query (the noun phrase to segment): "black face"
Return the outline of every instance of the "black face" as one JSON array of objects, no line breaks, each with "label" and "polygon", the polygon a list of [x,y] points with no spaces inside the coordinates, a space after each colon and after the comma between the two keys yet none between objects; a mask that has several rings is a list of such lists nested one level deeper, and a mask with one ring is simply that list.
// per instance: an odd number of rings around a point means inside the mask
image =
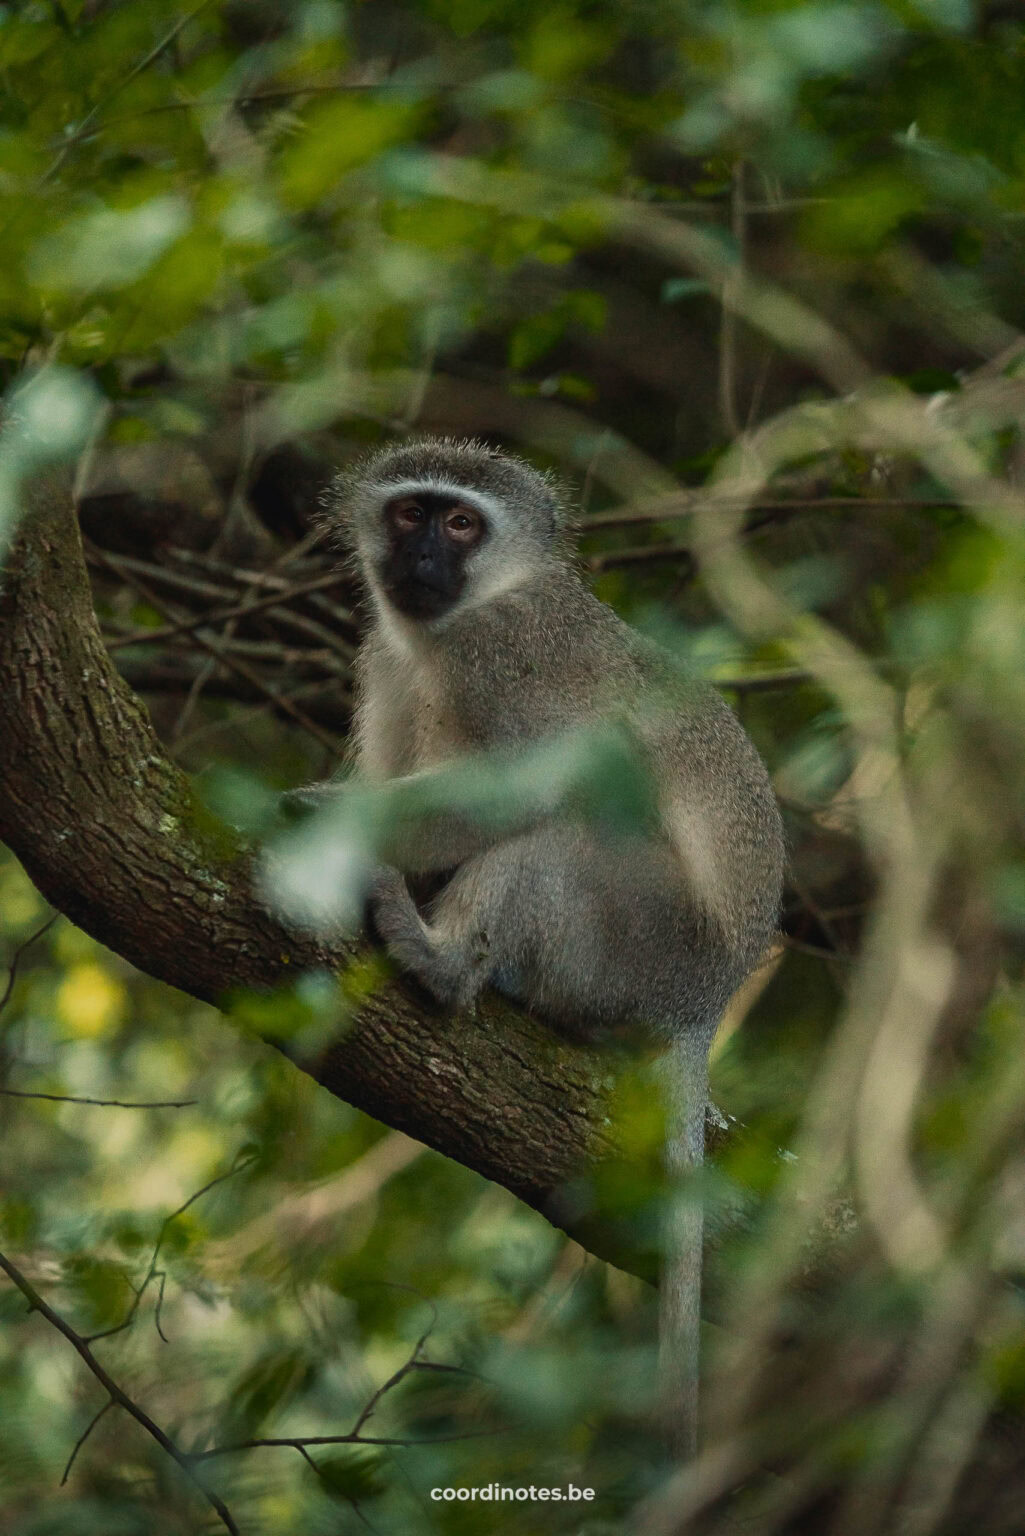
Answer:
[{"label": "black face", "polygon": [[481,543],[487,532],[484,520],[477,508],[454,500],[450,494],[425,491],[397,497],[384,505],[384,522],[389,548],[377,574],[390,601],[398,610],[412,619],[425,620],[440,617],[456,603],[465,588],[467,555]]}]

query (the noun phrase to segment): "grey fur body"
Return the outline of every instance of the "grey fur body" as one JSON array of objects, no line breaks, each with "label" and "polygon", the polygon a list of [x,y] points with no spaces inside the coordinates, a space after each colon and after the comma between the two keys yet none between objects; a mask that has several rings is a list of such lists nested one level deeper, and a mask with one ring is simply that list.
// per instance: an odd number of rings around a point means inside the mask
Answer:
[{"label": "grey fur body", "polygon": [[[364,783],[433,776],[467,756],[509,753],[605,722],[626,732],[650,774],[658,810],[651,826],[613,829],[540,792],[525,796],[501,834],[457,815],[431,815],[385,854],[398,869],[381,875],[371,899],[376,926],[400,965],[446,1005],[465,1008],[487,984],[497,986],[580,1039],[627,1032],[664,1041],[671,1116],[668,1163],[679,1170],[702,1161],[708,1049],[721,1014],[740,981],[758,964],[776,930],[784,849],[778,810],[763,763],[725,700],[627,625],[585,588],[564,545],[565,518],[559,496],[536,470],[479,445],[429,439],[380,454],[339,483],[338,514],[349,526],[374,616],[358,655],[354,765]],[[390,601],[382,586],[390,555],[381,530],[385,507],[420,488],[479,510],[486,530],[459,566],[464,585],[457,600],[429,622],[411,619]],[[694,1448],[701,1240],[701,1214],[692,1201],[672,1218],[662,1290],[661,1396],[670,1438],[679,1452]],[[423,913],[414,905],[405,876],[448,875]]]}]

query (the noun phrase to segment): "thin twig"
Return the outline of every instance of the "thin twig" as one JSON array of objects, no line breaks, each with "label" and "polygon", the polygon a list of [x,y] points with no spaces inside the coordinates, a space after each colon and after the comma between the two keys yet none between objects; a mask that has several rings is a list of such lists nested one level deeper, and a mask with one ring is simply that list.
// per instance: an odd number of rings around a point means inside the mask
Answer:
[{"label": "thin twig", "polygon": [[[283,608],[299,597],[346,583],[347,578],[342,574],[330,573],[308,581],[287,586],[285,590],[210,610],[202,615],[152,629],[136,629],[129,634],[115,637],[107,641],[108,650],[113,651],[132,645],[150,644],[183,635],[200,628],[234,618],[242,618],[262,610]],[[339,639],[339,648],[347,644]],[[346,646],[348,654],[352,654],[351,647]]]},{"label": "thin twig", "polygon": [[[216,656],[211,654],[206,663],[197,674],[189,689],[169,735],[169,744],[173,747],[181,738],[204,688],[216,673],[218,664]],[[236,468],[235,482],[228,505],[228,511],[217,537],[218,543],[225,535],[230,523],[240,515],[239,484],[244,465],[248,466],[252,451],[251,432],[248,425],[249,413],[243,408],[242,420],[244,444],[243,453]],[[237,612],[223,620],[219,641],[221,648],[231,645],[233,649],[241,614]],[[238,606],[244,611],[246,603],[255,597],[250,583]],[[160,1333],[159,1314],[158,1310],[157,1327]]]},{"label": "thin twig", "polygon": [[162,1342],[169,1344],[169,1340],[162,1327],[162,1312],[165,1296],[167,1275],[165,1270],[155,1271],[154,1278],[158,1280],[157,1300],[154,1310],[154,1325]]},{"label": "thin twig", "polygon": [[4,1087],[0,1089],[0,1096],[22,1099],[89,1105],[104,1107],[119,1107],[131,1109],[146,1109],[191,1107],[199,1102],[194,1099],[175,1101],[127,1101],[60,1094],[37,1091],[18,1090]]},{"label": "thin twig", "polygon": [[[250,582],[254,585],[280,590],[283,596],[289,595],[294,581],[276,574],[268,569],[258,572],[231,566],[203,552],[174,548],[167,551],[171,558],[238,582]],[[320,588],[321,580],[326,587],[330,584],[327,577],[312,578],[306,595],[311,606],[319,610],[331,620],[337,630],[354,637],[358,636],[360,626],[351,609],[328,598]],[[343,569],[333,573],[343,587],[352,588],[354,579],[351,571]],[[306,569],[316,569],[317,562],[307,560],[303,562]],[[319,529],[316,534],[322,539],[328,536]]]},{"label": "thin twig", "polygon": [[208,96],[157,103],[130,113],[107,119],[92,126],[83,121],[83,127],[73,137],[68,146],[73,147],[96,137],[106,129],[161,114],[215,107],[237,107],[264,101],[288,100],[298,96],[311,96],[321,94],[346,94],[380,90],[385,82],[370,82],[362,83],[335,83],[300,85],[292,87],[218,97]]},{"label": "thin twig", "polygon": [[[241,676],[261,693],[275,698],[276,704],[310,735],[329,751],[336,760],[343,755],[338,743],[296,707],[287,696],[274,696],[269,686],[256,670],[228,653],[216,641],[197,629],[194,636],[196,643],[218,659],[225,667]],[[140,563],[124,557],[113,556],[93,545],[91,549],[94,558],[128,582],[145,600],[177,622],[177,617],[162,599],[134,573],[133,567]]]},{"label": "thin twig", "polygon": [[780,688],[796,687],[816,680],[814,674],[803,668],[786,668],[761,673],[727,676],[711,676],[710,679],[718,690],[729,692],[750,693],[774,690]]},{"label": "thin twig", "polygon": [[634,547],[585,556],[582,563],[588,571],[596,574],[609,569],[626,566],[680,562],[694,565],[694,556],[689,547],[678,544],[655,544],[648,546]]},{"label": "thin twig", "polygon": [[6,1006],[12,994],[16,979],[17,970],[21,960],[29,948],[51,928],[61,914],[53,913],[40,927],[27,937],[15,951],[9,966],[7,980],[3,993],[0,997],[0,1012]]},{"label": "thin twig", "polygon": [[109,1409],[115,1405],[115,1400],[108,1396],[101,1408],[96,1412],[76,1441],[66,1463],[60,1482],[60,1486],[65,1486],[79,1452],[92,1432]]},{"label": "thin twig", "polygon": [[[206,552],[176,547],[167,550],[170,557],[235,581],[278,590],[283,594],[291,594],[296,579],[276,574],[273,569],[253,570],[248,567],[234,566]],[[311,580],[310,591],[317,591],[321,584],[329,586],[331,577],[344,585],[352,586],[355,578],[350,570],[336,568]],[[308,559],[301,562],[306,570],[316,570],[321,562]],[[350,628],[355,627],[351,613],[341,609]],[[318,530],[318,535],[322,539],[328,536]],[[304,546],[296,545],[296,551]]]},{"label": "thin twig", "polygon": [[417,1340],[409,1357],[372,1395],[356,1419],[351,1434],[357,1435],[372,1416],[385,1395],[395,1387],[412,1371],[416,1369],[420,1354],[435,1325],[436,1318],[432,1317],[431,1321],[426,1329]]},{"label": "thin twig", "polygon": [[420,1354],[437,1322],[435,1314],[427,1327],[417,1340],[406,1361],[374,1391],[358,1415],[351,1429],[345,1433],[323,1436],[263,1437],[210,1448],[197,1454],[196,1459],[203,1459],[243,1450],[270,1447],[289,1447],[300,1451],[305,1455],[309,1446],[344,1445],[406,1446],[447,1443],[458,1440],[474,1439],[502,1432],[498,1429],[475,1430],[429,1440],[412,1440],[402,1437],[373,1437],[363,1435],[362,1430],[386,1396],[411,1373],[421,1370],[467,1375],[462,1367],[421,1360]]},{"label": "thin twig", "polygon": [[[175,755],[178,759],[187,750],[191,750],[197,742],[225,732],[238,731],[247,723],[275,708],[275,697],[269,697],[262,702],[251,706],[226,719],[211,721],[188,733],[176,743]],[[323,679],[292,689],[290,695],[293,699],[320,694],[333,685],[329,679]],[[342,701],[351,699],[347,690],[341,690]]]},{"label": "thin twig", "polygon": [[[856,510],[861,511],[947,509],[961,504],[941,496],[926,498],[894,498],[846,496],[826,496],[811,498],[795,497],[757,501],[723,498],[716,502],[724,511],[740,509],[754,516],[808,512],[818,510]],[[623,527],[654,524],[688,519],[709,502],[709,492],[703,488],[682,488],[679,492],[656,498],[639,506],[627,506],[619,510],[594,515],[585,519],[581,528],[582,535]]]},{"label": "thin twig", "polygon": [[68,137],[53,162],[40,178],[40,186],[45,185],[57,173],[72,149],[85,138],[105,106],[123,89],[149,67],[177,38],[189,23],[205,9],[211,0],[200,0],[199,4],[191,11],[180,17],[160,41],[139,61],[126,74],[85,116],[75,132]]},{"label": "thin twig", "polygon": [[72,1345],[89,1370],[105,1389],[110,1399],[135,1419],[175,1462],[195,1488],[217,1513],[226,1529],[234,1536],[241,1536],[239,1528],[226,1505],[214,1492],[205,1486],[192,1465],[192,1461],[160,1426],[124,1391],[92,1353],[88,1342],[50,1306],[9,1258],[0,1251],[0,1267],[29,1303],[31,1310],[36,1311]]},{"label": "thin twig", "polygon": [[[321,1468],[305,1446],[300,1444],[296,1448],[303,1459],[328,1489],[334,1492],[331,1480]],[[345,1495],[346,1501],[350,1506],[354,1514],[367,1529],[377,1534],[375,1529],[363,1513],[356,1499],[350,1495]]]},{"label": "thin twig", "polygon": [[783,934],[780,942],[787,948],[820,959],[845,965],[852,964],[854,957],[850,955],[802,940],[796,938],[788,934]]},{"label": "thin twig", "polygon": [[341,675],[348,672],[347,659],[340,660],[333,647],[324,646],[312,647],[290,644],[282,639],[263,640],[240,638],[233,633],[233,620],[216,636],[205,616],[197,626],[189,626],[187,638],[205,648],[203,631],[211,631],[205,638],[217,647],[218,653],[215,662],[229,656],[291,666],[297,664],[313,665]]},{"label": "thin twig", "polygon": [[124,581],[130,576],[139,576],[178,592],[185,591],[191,596],[222,602],[237,602],[238,594],[234,587],[229,587],[193,576],[137,557],[118,554],[101,548],[90,541],[85,548],[91,563],[101,563]]},{"label": "thin twig", "polygon": [[507,1432],[502,1426],[497,1428],[468,1431],[433,1438],[373,1437],[348,1433],[322,1436],[262,1437],[213,1447],[194,1453],[192,1460],[199,1461],[251,1449],[270,1448],[287,1448],[298,1449],[311,1446],[356,1445],[406,1448],[439,1445],[488,1437]]},{"label": "thin twig", "polygon": [[[158,1274],[157,1261],[168,1227],[194,1203],[213,1188],[240,1173],[255,1161],[255,1155],[247,1158],[230,1169],[214,1177],[190,1196],[162,1222],[151,1257],[148,1270],[137,1290],[133,1302],[121,1323],[86,1337],[85,1342],[91,1344],[119,1333],[129,1327],[134,1320],[144,1295],[149,1285]],[[158,1331],[166,1343],[166,1339],[158,1325]]]}]

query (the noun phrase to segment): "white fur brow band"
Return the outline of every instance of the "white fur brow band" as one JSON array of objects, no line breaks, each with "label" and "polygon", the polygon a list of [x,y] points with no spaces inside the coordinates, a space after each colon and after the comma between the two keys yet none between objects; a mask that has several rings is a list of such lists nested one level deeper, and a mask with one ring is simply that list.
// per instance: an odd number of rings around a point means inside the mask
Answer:
[{"label": "white fur brow band", "polygon": [[391,499],[398,496],[411,495],[421,492],[443,495],[451,495],[455,501],[462,501],[473,506],[496,523],[508,521],[502,504],[489,495],[453,481],[444,480],[432,475],[419,478],[396,481],[378,481],[370,489]]}]

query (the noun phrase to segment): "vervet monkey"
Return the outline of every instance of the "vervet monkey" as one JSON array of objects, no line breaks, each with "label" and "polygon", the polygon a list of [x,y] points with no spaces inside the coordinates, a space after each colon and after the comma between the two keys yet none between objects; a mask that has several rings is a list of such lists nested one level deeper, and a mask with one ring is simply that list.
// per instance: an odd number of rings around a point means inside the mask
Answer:
[{"label": "vervet monkey", "polygon": [[[425,806],[381,851],[388,863],[369,896],[374,925],[399,965],[444,1005],[463,1009],[490,984],[563,1029],[591,1041],[629,1031],[665,1046],[670,1099],[667,1161],[670,1169],[694,1168],[703,1158],[708,1046],[731,994],[762,957],[776,930],[784,855],[780,816],[764,764],[725,701],[591,594],[575,569],[568,549],[566,504],[553,482],[525,462],[475,441],[423,438],[379,451],[340,477],[328,499],[328,517],[351,543],[370,601],[372,621],[358,653],[354,748],[358,780],[423,785]],[[651,813],[630,825],[586,811],[570,775],[520,777],[502,818],[488,820],[430,794],[469,755],[505,758],[591,728],[625,734],[651,783]],[[702,1229],[700,1209],[693,1200],[668,1221],[661,1303],[660,1393],[669,1441],[683,1455],[695,1445]],[[405,877],[435,877],[435,894],[418,909]],[[345,792],[345,785],[328,783],[298,793],[309,801]]]}]

